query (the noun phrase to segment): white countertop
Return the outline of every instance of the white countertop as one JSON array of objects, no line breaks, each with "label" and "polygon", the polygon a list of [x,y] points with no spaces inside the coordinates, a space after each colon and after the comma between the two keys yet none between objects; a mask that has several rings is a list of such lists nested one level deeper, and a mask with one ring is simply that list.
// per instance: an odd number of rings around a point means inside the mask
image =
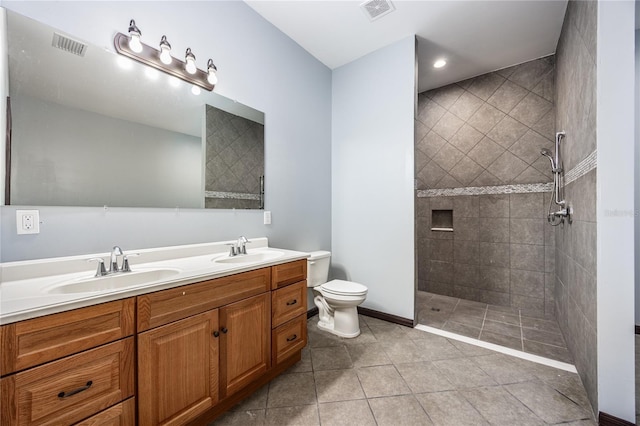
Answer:
[{"label": "white countertop", "polygon": [[[78,293],[56,293],[52,290],[61,285],[93,279],[96,269],[96,262],[89,263],[88,259],[96,257],[103,258],[108,266],[110,253],[106,253],[18,262],[0,264],[0,324],[7,324],[27,319],[74,309],[198,282],[307,258],[308,253],[268,247],[267,238],[254,238],[247,246],[247,254],[281,251],[277,258],[249,263],[223,263],[215,261],[228,258],[229,241],[130,251],[123,250],[125,254],[136,253],[136,257],[130,256],[129,261],[132,272],[115,274],[107,277],[141,274],[155,270],[172,270],[170,277],[157,279],[142,284],[119,289],[97,290]],[[98,278],[94,281],[98,284],[102,278]]]}]

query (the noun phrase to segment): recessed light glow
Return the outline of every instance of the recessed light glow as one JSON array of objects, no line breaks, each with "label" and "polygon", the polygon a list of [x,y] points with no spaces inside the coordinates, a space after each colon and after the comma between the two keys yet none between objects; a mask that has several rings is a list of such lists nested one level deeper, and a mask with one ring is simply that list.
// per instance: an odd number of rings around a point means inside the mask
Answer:
[{"label": "recessed light glow", "polygon": [[438,59],[440,60],[435,61],[433,65],[434,68],[441,68],[445,66],[447,62],[443,59]]}]

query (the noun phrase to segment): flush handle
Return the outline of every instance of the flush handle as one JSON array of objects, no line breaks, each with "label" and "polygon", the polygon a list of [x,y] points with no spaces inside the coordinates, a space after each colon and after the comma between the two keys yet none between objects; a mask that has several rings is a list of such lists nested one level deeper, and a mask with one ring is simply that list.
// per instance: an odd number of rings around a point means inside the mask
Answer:
[{"label": "flush handle", "polygon": [[285,305],[290,306],[295,305],[297,303],[297,299],[294,299],[285,303],[287,304]]}]

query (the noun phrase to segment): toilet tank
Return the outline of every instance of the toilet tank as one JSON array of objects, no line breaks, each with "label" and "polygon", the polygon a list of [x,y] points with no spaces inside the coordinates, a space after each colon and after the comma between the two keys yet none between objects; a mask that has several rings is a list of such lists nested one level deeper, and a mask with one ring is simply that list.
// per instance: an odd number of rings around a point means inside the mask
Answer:
[{"label": "toilet tank", "polygon": [[310,253],[310,257],[307,260],[308,263],[307,268],[307,287],[314,287],[327,282],[330,263],[331,252],[327,251],[315,251]]}]

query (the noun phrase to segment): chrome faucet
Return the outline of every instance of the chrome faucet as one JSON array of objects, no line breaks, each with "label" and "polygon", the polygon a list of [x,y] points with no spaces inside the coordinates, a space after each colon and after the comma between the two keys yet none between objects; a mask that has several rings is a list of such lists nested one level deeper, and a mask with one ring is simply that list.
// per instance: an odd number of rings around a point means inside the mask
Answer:
[{"label": "chrome faucet", "polygon": [[118,256],[123,256],[123,252],[119,246],[114,246],[111,253],[110,258],[110,270],[107,272],[112,273],[118,272],[121,270],[118,266]]},{"label": "chrome faucet", "polygon": [[242,236],[241,235],[238,239],[237,244],[237,254],[247,254],[246,249],[246,244],[249,243],[249,242],[246,237]]}]

